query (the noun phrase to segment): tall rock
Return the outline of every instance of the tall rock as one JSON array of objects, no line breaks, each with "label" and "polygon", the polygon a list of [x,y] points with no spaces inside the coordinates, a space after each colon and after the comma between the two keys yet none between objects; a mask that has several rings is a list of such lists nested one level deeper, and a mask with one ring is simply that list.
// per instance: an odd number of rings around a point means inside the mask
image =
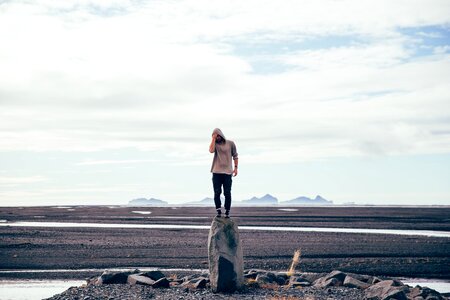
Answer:
[{"label": "tall rock", "polygon": [[225,292],[230,293],[242,288],[244,282],[243,275],[243,254],[237,226],[231,218],[215,217],[211,225],[211,226],[208,238],[208,252],[210,279],[210,284],[213,292]]}]

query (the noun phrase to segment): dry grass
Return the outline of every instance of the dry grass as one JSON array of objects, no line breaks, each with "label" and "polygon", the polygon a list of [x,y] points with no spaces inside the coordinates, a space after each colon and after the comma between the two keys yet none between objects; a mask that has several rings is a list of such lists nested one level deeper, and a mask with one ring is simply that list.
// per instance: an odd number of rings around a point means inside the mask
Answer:
[{"label": "dry grass", "polygon": [[300,249],[299,249],[294,252],[293,260],[289,269],[287,273],[288,276],[292,276],[295,272],[295,269],[299,262],[300,261],[301,251]]}]

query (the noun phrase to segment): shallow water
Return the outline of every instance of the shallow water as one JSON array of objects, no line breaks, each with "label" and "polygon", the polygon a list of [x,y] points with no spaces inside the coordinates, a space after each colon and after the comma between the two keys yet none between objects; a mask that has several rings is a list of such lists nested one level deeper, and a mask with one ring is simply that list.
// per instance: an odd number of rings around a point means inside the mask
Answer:
[{"label": "shallow water", "polygon": [[0,283],[0,300],[28,300],[48,298],[53,296],[53,295],[61,293],[73,286],[80,286],[85,283],[85,281],[79,280],[74,281],[74,280],[67,281],[59,280],[25,280],[15,281],[17,280],[9,281],[11,280],[5,281],[1,280]]},{"label": "shallow water", "polygon": [[[400,235],[433,237],[450,238],[450,232],[446,231],[411,230],[383,229],[348,228],[313,227],[285,227],[255,226],[239,226],[239,230],[270,231],[281,231],[304,232],[316,232],[339,233],[355,233],[378,234]],[[131,228],[164,229],[198,229],[203,230],[210,229],[210,225],[193,225],[171,224],[129,224],[107,223],[86,223],[64,222],[2,222],[0,226],[25,227],[62,227],[89,228]]]},{"label": "shallow water", "polygon": [[153,212],[149,211],[132,211],[132,213],[143,214],[150,214]]},{"label": "shallow water", "polygon": [[414,278],[409,278],[405,279],[400,279],[403,283],[408,285],[414,287],[419,284],[421,287],[427,287],[435,290],[441,293],[450,293],[450,281],[445,280],[441,280]]}]

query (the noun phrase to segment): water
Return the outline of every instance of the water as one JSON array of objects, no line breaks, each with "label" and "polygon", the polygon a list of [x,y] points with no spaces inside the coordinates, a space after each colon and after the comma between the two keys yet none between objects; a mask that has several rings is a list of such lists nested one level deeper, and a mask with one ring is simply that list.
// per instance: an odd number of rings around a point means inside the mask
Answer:
[{"label": "water", "polygon": [[143,214],[151,214],[151,211],[132,211],[132,213]]},{"label": "water", "polygon": [[435,290],[441,293],[450,293],[450,281],[446,280],[429,279],[413,278],[409,278],[405,279],[400,279],[403,283],[408,285],[414,287],[419,284],[421,287],[427,287]]},{"label": "water", "polygon": [[73,286],[80,286],[85,283],[85,281],[75,280],[68,281],[58,280],[36,280],[6,281],[2,280],[0,283],[0,300],[27,300],[42,299],[52,297],[53,295],[61,293]]},{"label": "water", "polygon": [[[379,234],[401,235],[414,236],[424,236],[431,237],[450,238],[450,232],[446,231],[411,230],[381,229],[351,228],[310,227],[286,227],[256,226],[239,226],[239,230],[268,231],[281,231],[304,232],[315,232],[338,233],[356,233]],[[84,223],[62,222],[0,222],[0,226],[25,227],[64,227],[87,228],[132,228],[155,229],[196,229],[203,230],[210,229],[210,225],[193,225],[171,224],[129,224],[107,223]]]}]

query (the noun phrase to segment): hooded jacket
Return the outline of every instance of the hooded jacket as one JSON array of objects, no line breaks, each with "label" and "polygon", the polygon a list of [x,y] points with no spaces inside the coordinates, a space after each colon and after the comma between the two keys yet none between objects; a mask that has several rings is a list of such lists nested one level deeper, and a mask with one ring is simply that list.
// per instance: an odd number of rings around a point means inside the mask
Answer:
[{"label": "hooded jacket", "polygon": [[223,138],[223,142],[219,143],[215,142],[215,147],[214,156],[211,168],[211,173],[218,173],[231,175],[233,173],[232,160],[238,158],[238,155],[235,143],[232,141],[226,139],[224,134],[219,128],[215,128],[212,134],[216,133]]}]

